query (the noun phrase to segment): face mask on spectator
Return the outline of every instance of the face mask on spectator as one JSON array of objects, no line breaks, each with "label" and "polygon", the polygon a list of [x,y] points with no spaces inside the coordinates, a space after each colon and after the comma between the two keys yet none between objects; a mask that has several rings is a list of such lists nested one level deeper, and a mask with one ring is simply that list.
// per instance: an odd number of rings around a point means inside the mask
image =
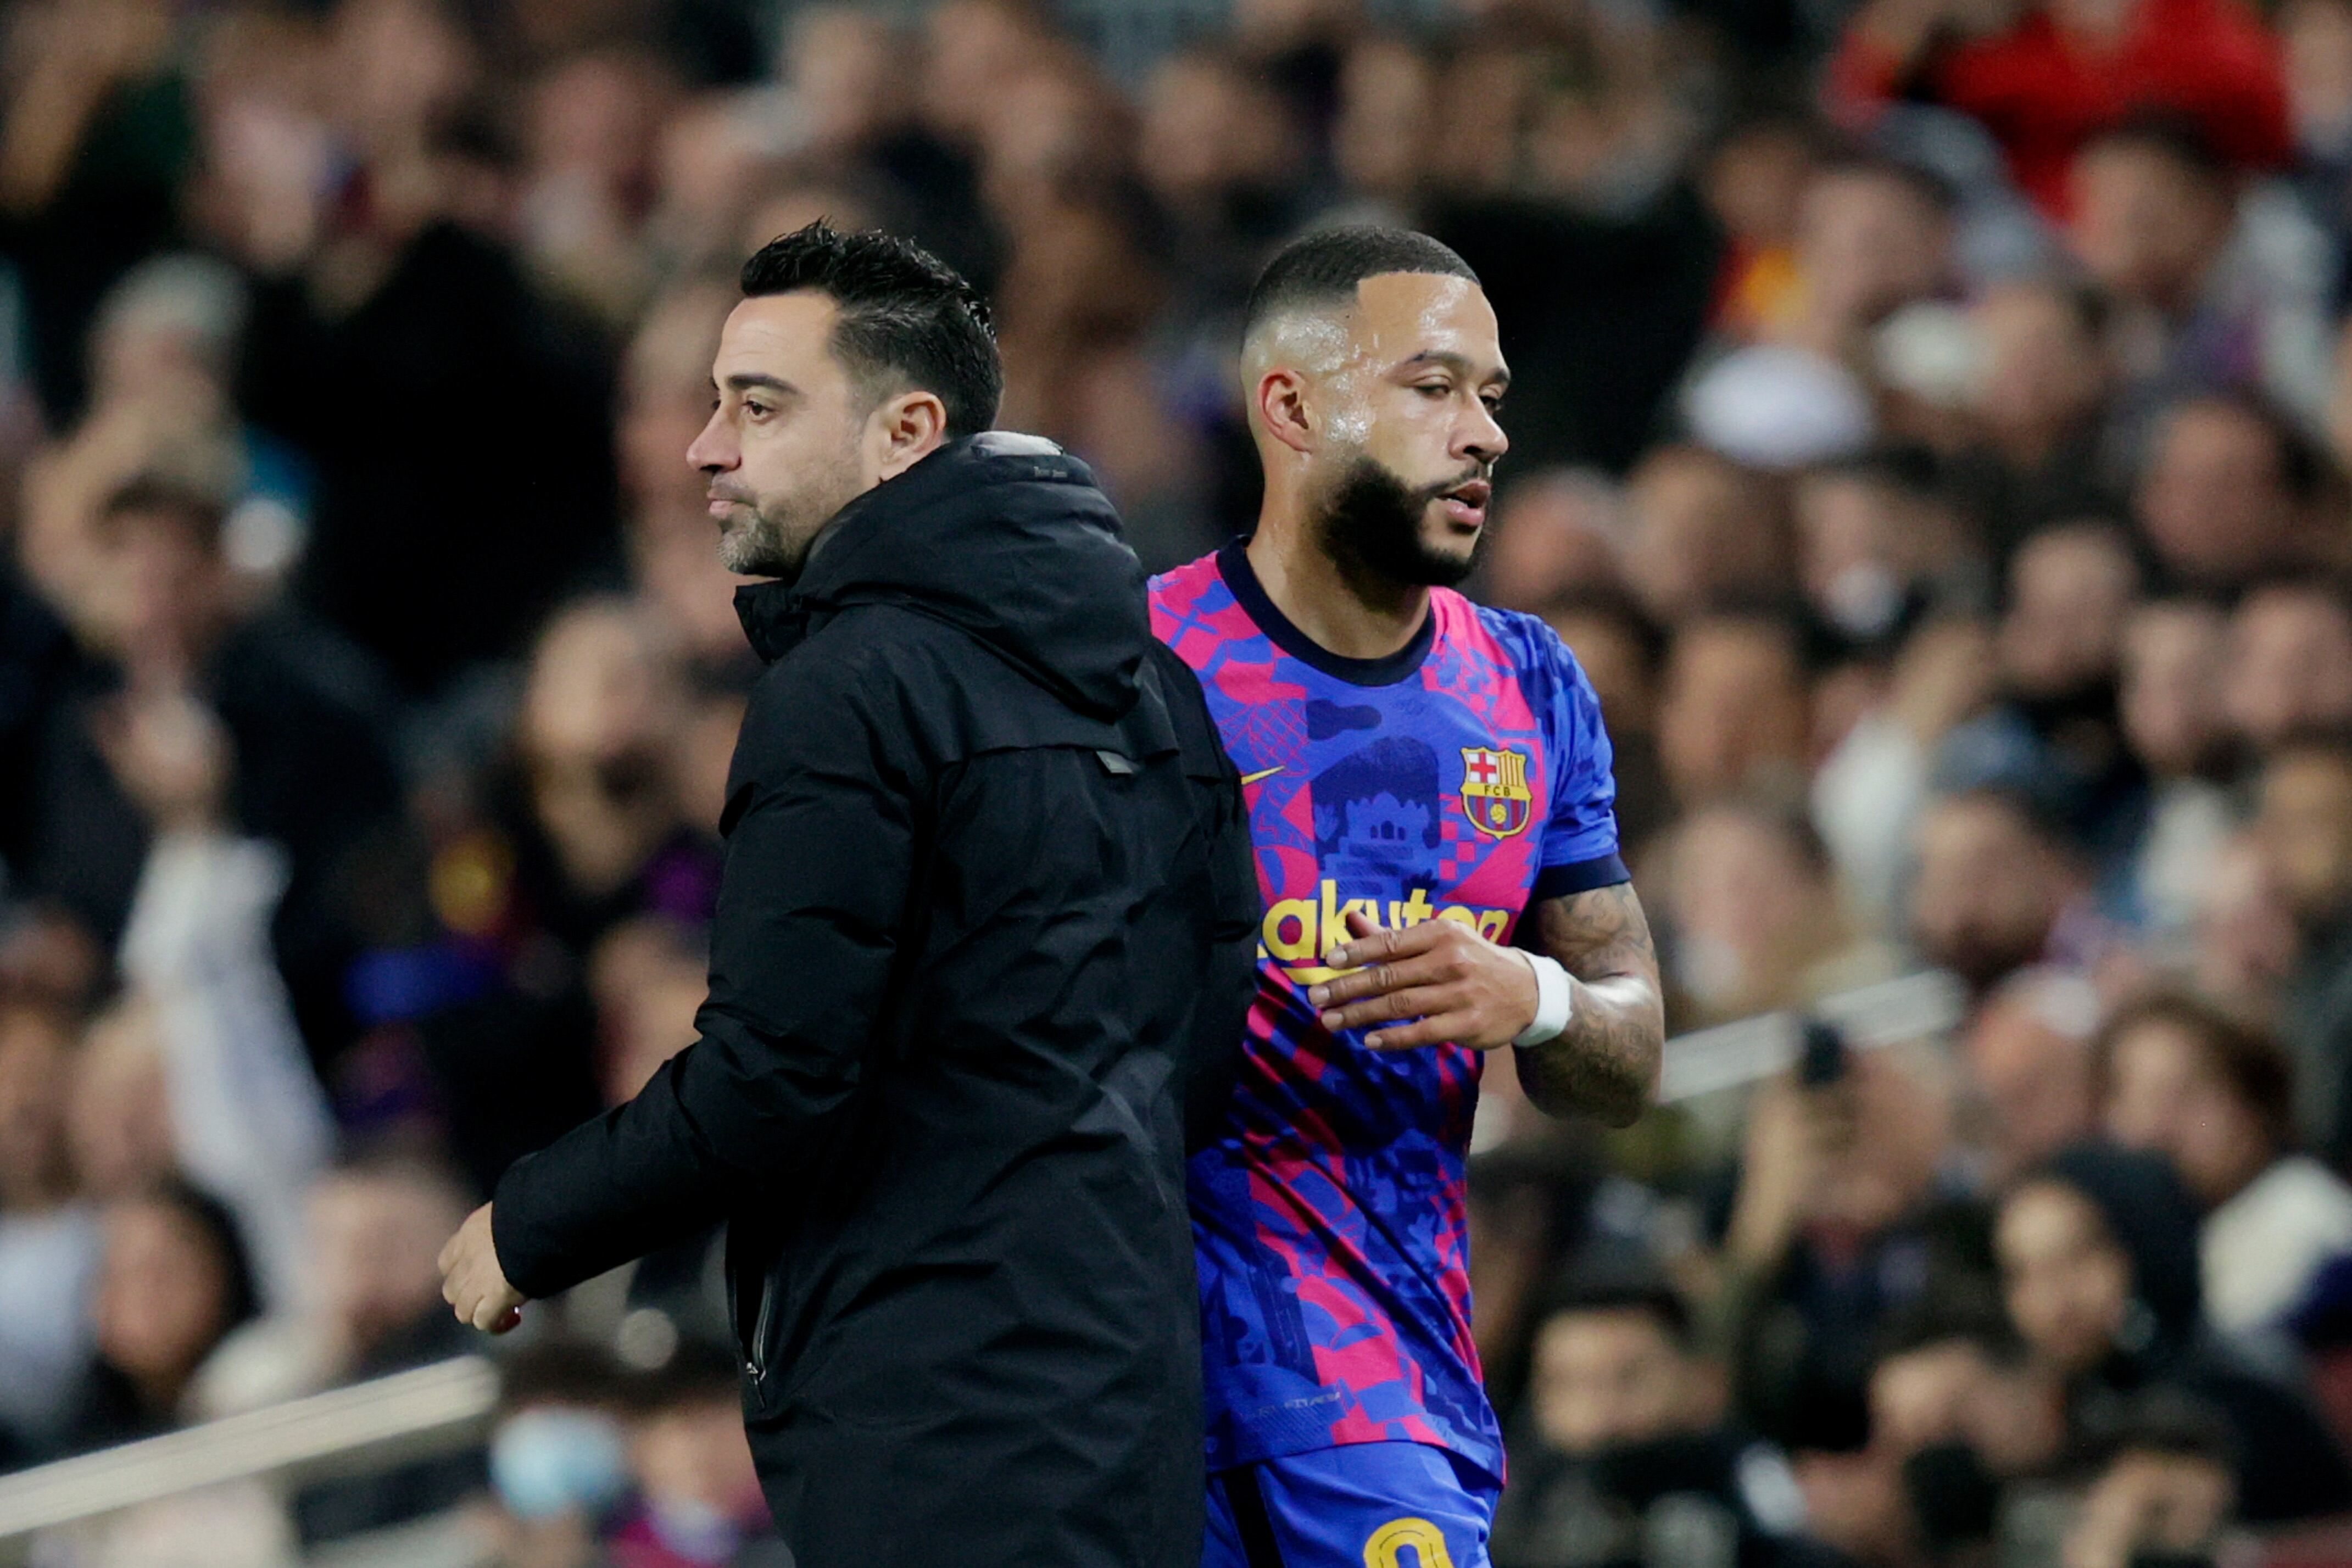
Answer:
[{"label": "face mask on spectator", "polygon": [[593,1517],[616,1502],[629,1487],[625,1441],[617,1423],[601,1413],[576,1408],[543,1407],[522,1412],[502,1425],[492,1442],[490,1458],[492,1481],[502,1504],[517,1518],[528,1521],[548,1519],[570,1511]]}]

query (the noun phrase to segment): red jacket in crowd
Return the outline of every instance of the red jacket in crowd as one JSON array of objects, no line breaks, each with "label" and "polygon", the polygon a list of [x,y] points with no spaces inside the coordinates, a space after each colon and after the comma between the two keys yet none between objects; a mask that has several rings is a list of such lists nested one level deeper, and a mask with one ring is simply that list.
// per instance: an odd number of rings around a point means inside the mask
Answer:
[{"label": "red jacket in crowd", "polygon": [[2237,0],[2140,0],[2126,31],[2110,50],[2101,50],[2066,33],[2038,7],[2001,33],[1937,49],[1912,68],[1862,25],[1851,27],[1831,68],[1828,89],[1843,119],[1865,119],[1897,96],[1916,96],[1967,113],[1982,122],[2005,150],[2013,178],[2045,213],[2063,217],[2067,208],[2067,178],[2073,155],[2091,136],[2139,112],[2158,108],[2187,114],[2200,123],[2223,156],[2243,166],[2270,166],[2287,160],[2291,141],[2278,44],[2256,14]]}]

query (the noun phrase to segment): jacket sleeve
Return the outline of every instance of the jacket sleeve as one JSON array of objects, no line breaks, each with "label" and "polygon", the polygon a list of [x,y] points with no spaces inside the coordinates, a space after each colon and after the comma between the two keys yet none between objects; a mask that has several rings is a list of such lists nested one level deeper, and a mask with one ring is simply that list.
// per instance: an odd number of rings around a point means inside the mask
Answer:
[{"label": "jacket sleeve", "polygon": [[917,781],[902,759],[905,741],[874,721],[892,706],[876,659],[822,655],[813,643],[761,683],[744,723],[722,824],[728,846],[711,940],[710,993],[697,1018],[699,1039],[660,1069],[638,1096],[511,1166],[495,1192],[492,1229],[502,1269],[518,1290],[539,1298],[706,1228],[746,1193],[791,1172],[805,1176],[825,1124],[856,1088],[894,963],[915,852]]},{"label": "jacket sleeve", "polygon": [[1202,971],[1194,995],[1188,1050],[1182,1071],[1186,1151],[1197,1152],[1220,1137],[1241,1061],[1247,1013],[1256,988],[1256,957],[1263,911],[1246,810],[1237,770],[1225,749],[1193,671],[1164,643],[1151,644],[1151,675],[1159,684],[1175,731],[1205,857]]},{"label": "jacket sleeve", "polygon": [[1248,823],[1237,783],[1228,781],[1216,802],[1209,845],[1212,925],[1184,1080],[1186,1149],[1192,1154],[1217,1141],[1225,1131],[1227,1113],[1242,1061],[1248,1011],[1255,993],[1262,910]]}]

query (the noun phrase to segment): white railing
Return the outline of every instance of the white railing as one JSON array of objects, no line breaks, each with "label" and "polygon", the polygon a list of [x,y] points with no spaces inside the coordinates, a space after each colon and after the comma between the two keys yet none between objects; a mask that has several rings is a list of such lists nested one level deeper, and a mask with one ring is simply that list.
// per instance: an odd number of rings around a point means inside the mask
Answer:
[{"label": "white railing", "polygon": [[[1802,1017],[1792,1011],[1759,1015],[1676,1037],[1665,1044],[1658,1100],[1669,1103],[1748,1083],[1788,1069],[1800,1049]],[[1868,1049],[1944,1036],[1958,1026],[1965,1013],[1965,992],[1957,978],[1940,970],[1912,974],[1826,997],[1811,1009],[1812,1014],[1838,1026],[1854,1048]]]},{"label": "white railing", "polygon": [[498,1396],[499,1375],[487,1357],[467,1356],[0,1477],[0,1563],[22,1563],[36,1532],[221,1482],[267,1477],[292,1484],[381,1467],[463,1446],[480,1438]]},{"label": "white railing", "polygon": [[[212,1484],[268,1476],[289,1485],[388,1465],[477,1440],[486,1428],[498,1395],[498,1374],[487,1357],[467,1356],[0,1478],[0,1564],[21,1563],[34,1533]],[[1750,1082],[1787,1069],[1800,1048],[1801,1018],[1774,1012],[1676,1037],[1665,1048],[1659,1100],[1670,1103]],[[1854,1047],[1867,1049],[1948,1034],[1964,1015],[1963,991],[1949,975],[1928,971],[1826,997],[1812,1012],[1841,1026]]]}]

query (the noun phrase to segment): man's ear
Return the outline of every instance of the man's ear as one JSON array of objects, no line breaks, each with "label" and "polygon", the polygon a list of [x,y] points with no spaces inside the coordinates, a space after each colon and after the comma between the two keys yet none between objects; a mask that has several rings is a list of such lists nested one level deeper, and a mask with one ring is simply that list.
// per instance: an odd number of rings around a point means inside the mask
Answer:
[{"label": "man's ear", "polygon": [[1268,370],[1260,376],[1255,386],[1255,411],[1260,423],[1271,439],[1302,455],[1313,451],[1316,437],[1307,410],[1308,387],[1305,376],[1292,368],[1278,367]]},{"label": "man's ear", "polygon": [[935,392],[920,390],[911,390],[890,396],[876,408],[868,419],[866,446],[872,479],[877,483],[896,477],[947,442],[948,419],[942,402]]}]

